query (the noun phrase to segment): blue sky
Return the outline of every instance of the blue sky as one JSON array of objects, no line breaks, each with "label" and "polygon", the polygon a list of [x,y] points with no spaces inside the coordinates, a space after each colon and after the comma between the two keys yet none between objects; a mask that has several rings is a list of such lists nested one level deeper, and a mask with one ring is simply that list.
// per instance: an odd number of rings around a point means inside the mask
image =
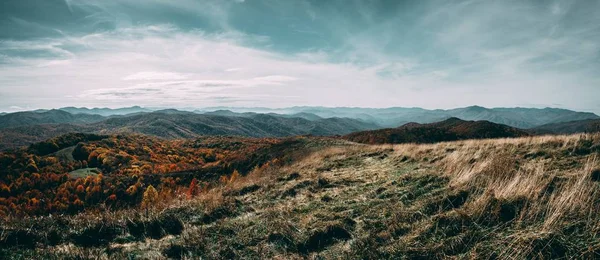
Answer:
[{"label": "blue sky", "polygon": [[0,110],[7,111],[68,106],[117,107],[134,105],[179,107],[244,106],[283,107],[301,105],[337,106],[450,108],[473,105],[492,107],[558,107],[600,113],[600,1],[589,0],[579,1],[460,1],[264,0],[5,0],[0,3]]}]

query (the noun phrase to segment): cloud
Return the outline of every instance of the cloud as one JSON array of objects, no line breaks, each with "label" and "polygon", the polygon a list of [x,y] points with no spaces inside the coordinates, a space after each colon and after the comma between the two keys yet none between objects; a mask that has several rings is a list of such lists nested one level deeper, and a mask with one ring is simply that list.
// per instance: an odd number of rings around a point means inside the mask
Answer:
[{"label": "cloud", "polygon": [[[182,101],[197,100],[205,100],[209,97],[217,95],[224,96],[242,88],[251,88],[274,85],[283,85],[287,82],[296,80],[296,78],[282,75],[275,75],[245,79],[233,80],[177,80],[177,77],[163,77],[163,73],[145,73],[138,77],[139,72],[129,80],[149,79],[148,75],[152,75],[152,80],[125,87],[113,88],[101,88],[88,90],[77,96],[80,99],[108,100],[114,102],[135,100],[139,102],[156,102],[183,105]],[[161,77],[153,77],[159,75]],[[235,99],[239,101],[242,99]]]},{"label": "cloud", "polygon": [[179,73],[167,72],[145,71],[129,75],[123,78],[123,80],[129,80],[127,81],[136,80],[178,80],[185,79],[188,77],[184,75]]},{"label": "cloud", "polygon": [[0,22],[0,109],[13,105],[23,107],[33,104],[49,107],[68,105],[91,106],[151,105],[162,103],[178,106],[212,106],[227,100],[229,105],[254,106],[332,105],[337,106],[414,106],[442,108],[480,104],[488,106],[511,106],[519,104],[562,104],[568,108],[597,110],[600,54],[600,3],[579,1],[536,2],[532,1],[416,1],[273,1],[257,0],[244,2],[208,0],[202,1],[69,0],[48,14],[47,20],[32,16],[7,15],[9,19]]},{"label": "cloud", "polygon": [[270,76],[256,77],[252,79],[260,84],[269,84],[280,85],[286,82],[294,81],[298,79],[297,78],[283,75],[268,75]]}]

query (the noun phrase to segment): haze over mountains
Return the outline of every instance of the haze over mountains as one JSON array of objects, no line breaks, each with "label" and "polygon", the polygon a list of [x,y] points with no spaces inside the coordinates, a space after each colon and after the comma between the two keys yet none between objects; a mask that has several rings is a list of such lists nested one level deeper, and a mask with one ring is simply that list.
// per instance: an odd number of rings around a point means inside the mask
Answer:
[{"label": "haze over mountains", "polygon": [[[207,108],[199,110],[184,111],[173,109],[146,108],[136,106],[114,109],[106,108],[82,108],[68,107],[56,109],[19,112],[0,115],[0,149],[12,148],[29,144],[71,132],[81,132],[106,134],[125,133],[140,133],[165,138],[192,138],[204,135],[228,135],[254,137],[277,137],[301,135],[317,135],[321,136],[342,135],[368,130],[399,127],[409,123],[425,124],[442,121],[452,118],[470,121],[479,121],[483,120],[502,125],[490,127],[495,129],[520,128],[528,131],[510,130],[510,133],[525,132],[537,134],[589,132],[598,130],[600,118],[596,114],[553,108],[538,109],[528,108],[495,108],[491,109],[477,106],[447,110],[430,110],[419,108],[358,108],[296,107],[275,109],[265,108]],[[439,140],[465,139],[471,136],[481,136],[483,133],[473,133],[463,136],[445,132],[447,135]],[[444,132],[444,126],[432,124],[428,126]],[[501,134],[497,137],[508,137],[512,134]],[[398,129],[410,129],[406,126]],[[482,130],[476,127],[472,131]],[[412,130],[415,125],[409,124]]]},{"label": "haze over mountains", "polygon": [[[286,117],[299,117],[311,120],[322,118],[343,117],[357,119],[384,127],[396,127],[410,122],[429,123],[441,121],[455,116],[464,120],[483,120],[525,129],[548,124],[589,119],[600,119],[598,115],[588,112],[581,112],[564,109],[552,108],[488,108],[476,106],[444,110],[440,109],[431,110],[420,108],[406,108],[402,107],[380,108],[334,107],[314,107],[305,106],[301,107],[277,108],[266,108],[214,107],[199,109],[188,108],[179,110],[203,114],[247,117],[257,113],[270,114]],[[113,109],[107,108],[86,108],[66,107],[57,109],[74,114],[88,114],[106,116],[114,116],[165,110],[161,108],[145,108],[137,106]],[[35,112],[47,112],[51,110],[36,110]]]},{"label": "haze over mountains", "polygon": [[350,118],[320,118],[314,117],[312,121],[301,117],[294,117],[270,114],[246,114],[238,116],[203,114],[170,109],[151,112],[140,112],[127,115],[112,115],[108,117],[86,114],[73,114],[60,110],[54,110],[39,112],[19,112],[0,117],[0,149],[12,148],[38,142],[56,136],[72,132],[99,133],[105,134],[128,133],[140,133],[165,138],[191,138],[206,135],[222,135],[256,137],[278,137],[302,135],[316,135],[323,136],[330,135],[347,134],[352,132],[380,128],[377,125]]},{"label": "haze over mountains", "polygon": [[49,110],[44,112],[35,111],[31,111],[11,113],[0,117],[0,128],[6,128],[23,126],[45,124],[59,124],[63,123],[80,124],[91,123],[101,121],[107,118],[100,115],[92,114],[74,114],[61,110]]},{"label": "haze over mountains", "polygon": [[71,113],[72,114],[88,114],[105,116],[124,115],[135,113],[146,112],[151,112],[159,109],[144,108],[139,106],[131,106],[133,107],[113,108],[98,108],[76,107],[65,107],[54,109],[38,109],[30,111],[23,111],[26,112],[36,112],[40,113],[47,112],[53,110],[59,110]]},{"label": "haze over mountains", "polygon": [[452,117],[456,117],[465,120],[486,120],[492,122],[525,129],[551,123],[563,122],[588,119],[599,119],[598,115],[587,112],[579,112],[570,110],[554,108],[545,108],[541,109],[535,108],[486,108],[478,106],[472,106],[468,107],[445,110],[439,109],[431,110],[420,108],[405,108],[401,107],[383,108],[365,108],[343,107],[327,108],[329,107],[296,107],[276,109],[262,108],[229,108],[221,107],[212,109],[226,109],[235,112],[249,112],[272,113],[288,114],[305,113],[313,114],[324,118],[333,117],[345,117],[358,119],[380,125],[382,127],[396,127],[410,122],[425,123],[429,123],[441,121]]}]

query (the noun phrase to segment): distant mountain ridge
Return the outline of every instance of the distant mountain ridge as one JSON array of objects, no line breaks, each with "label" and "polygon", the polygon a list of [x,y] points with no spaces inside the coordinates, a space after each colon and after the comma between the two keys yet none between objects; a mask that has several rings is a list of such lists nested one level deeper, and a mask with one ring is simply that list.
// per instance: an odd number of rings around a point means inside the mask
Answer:
[{"label": "distant mountain ridge", "polygon": [[198,112],[206,112],[212,109],[217,110],[227,110],[238,113],[252,112],[265,113],[291,114],[306,113],[318,116],[323,118],[338,117],[344,117],[357,119],[386,127],[396,127],[410,122],[425,123],[438,122],[452,117],[456,117],[465,120],[485,120],[496,123],[508,125],[514,127],[526,129],[552,123],[558,123],[577,120],[595,119],[599,119],[600,117],[594,113],[573,111],[565,109],[551,108],[523,108],[519,107],[513,108],[487,108],[479,106],[472,106],[468,107],[444,110],[440,109],[431,110],[420,108],[406,108],[402,107],[380,108],[334,107],[297,107],[272,109],[268,108],[229,108],[225,107],[209,108]]},{"label": "distant mountain ridge", "polygon": [[105,119],[105,117],[99,115],[83,114],[74,114],[60,110],[49,110],[44,112],[35,112],[31,111],[11,113],[4,115],[0,115],[0,128],[6,128],[24,126],[46,124],[62,124],[66,123],[75,124],[81,124],[97,122]]},{"label": "distant mountain ridge", "polygon": [[548,124],[536,127],[532,129],[531,128],[532,132],[539,134],[564,134],[583,133],[587,133],[600,132],[600,119],[589,119],[585,120],[581,120],[573,121],[558,123]]},{"label": "distant mountain ridge", "polygon": [[312,121],[302,118],[291,118],[262,114],[249,115],[244,117],[230,116],[197,114],[189,112],[174,113],[155,112],[126,117],[112,118],[89,125],[101,133],[133,132],[169,138],[183,138],[196,137],[200,135],[234,135],[254,137],[278,137],[309,134],[314,135],[329,135],[344,134],[362,130],[379,128],[375,125],[361,122],[353,119],[335,118],[323,119]]},{"label": "distant mountain ridge", "polygon": [[440,122],[427,124],[411,123],[406,124],[397,128],[390,128],[352,133],[344,136],[342,138],[350,141],[368,144],[379,144],[418,143],[432,143],[446,141],[452,141],[470,139],[502,138],[527,136],[531,134],[523,130],[500,124],[493,123],[488,121],[465,121],[458,118],[450,118]]},{"label": "distant mountain ridge", "polygon": [[[230,110],[214,110],[216,111],[202,112],[202,114],[209,115],[235,116],[238,117],[251,117],[262,113],[250,112],[234,112]],[[272,113],[263,113],[265,114],[275,116],[290,118],[303,118],[312,121],[323,119],[323,118],[317,115],[309,113],[303,112],[292,114],[281,114],[270,112]]]},{"label": "distant mountain ridge", "polygon": [[114,109],[108,108],[93,108],[79,107],[81,108],[73,107],[67,107],[59,108],[59,110],[65,111],[74,114],[92,114],[105,116],[120,115],[125,115],[135,113],[147,112],[151,112],[154,110],[146,108],[143,108],[139,106],[135,106],[131,107],[119,108]]},{"label": "distant mountain ridge", "polygon": [[274,137],[300,135],[343,135],[351,133],[413,123],[405,126],[424,124],[452,119],[483,121],[525,129],[532,134],[570,133],[598,131],[595,122],[600,119],[596,114],[551,108],[540,109],[522,108],[495,108],[491,109],[477,106],[447,110],[430,110],[419,108],[353,108],[297,107],[277,109],[254,108],[255,112],[242,108],[223,109],[211,111],[205,110],[184,111],[173,109],[144,108],[136,107],[114,109],[104,108],[77,108],[69,107],[60,109],[19,112],[0,115],[0,150],[28,144],[71,132],[78,132],[108,134],[117,133],[139,133],[168,138],[186,138],[204,135],[233,135],[253,137]]},{"label": "distant mountain ridge", "polygon": [[[255,114],[243,116],[228,116],[204,114],[174,110],[164,110],[148,113],[137,113],[132,115],[107,118],[98,115],[78,114],[74,115],[58,110],[50,113],[65,113],[76,118],[80,116],[84,118],[90,117],[103,119],[88,123],[83,120],[61,123],[56,120],[45,123],[29,125],[19,124],[7,124],[15,127],[1,127],[0,134],[0,150],[28,144],[44,140],[55,136],[72,132],[107,134],[124,133],[138,133],[165,138],[191,138],[206,135],[227,135],[253,137],[280,137],[302,135],[316,135],[320,136],[333,135],[341,135],[353,132],[381,128],[376,125],[349,118],[330,118],[311,121],[303,118],[261,114]],[[41,115],[46,115],[50,112],[26,112]],[[1,120],[0,125],[5,123]]]},{"label": "distant mountain ridge", "polygon": [[[396,127],[410,122],[425,123],[438,122],[452,117],[456,117],[465,120],[483,120],[524,129],[529,129],[548,124],[591,119],[600,119],[597,114],[586,112],[580,112],[555,108],[487,108],[479,106],[468,107],[444,110],[440,109],[431,110],[420,108],[408,108],[402,107],[380,108],[338,107],[300,107],[278,108],[262,108],[218,107],[198,109],[194,110],[189,108],[185,111],[199,114],[220,115],[224,116],[247,117],[257,114],[268,114],[281,117],[299,117],[313,121],[323,118],[331,118],[335,117],[356,119],[365,122],[378,125],[382,127]],[[177,113],[182,110],[151,108],[145,108],[137,106],[113,109],[107,108],[84,108],[66,107],[58,109],[74,114],[84,114],[101,115],[106,117],[125,116],[156,111],[170,111]],[[50,110],[38,110],[34,112],[46,112]]]}]

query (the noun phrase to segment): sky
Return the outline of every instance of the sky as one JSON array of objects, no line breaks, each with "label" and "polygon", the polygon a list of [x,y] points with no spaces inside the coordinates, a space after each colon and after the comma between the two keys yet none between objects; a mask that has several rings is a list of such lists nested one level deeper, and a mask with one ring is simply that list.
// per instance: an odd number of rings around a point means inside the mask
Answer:
[{"label": "sky", "polygon": [[382,0],[32,0],[3,0],[0,4],[0,111],[11,111],[71,106],[102,107],[120,107],[136,105],[151,107],[196,108],[217,106],[250,107],[327,106],[452,108],[474,105],[489,107],[555,107],[600,113],[600,0],[550,0],[456,1],[426,0],[422,1]]}]

